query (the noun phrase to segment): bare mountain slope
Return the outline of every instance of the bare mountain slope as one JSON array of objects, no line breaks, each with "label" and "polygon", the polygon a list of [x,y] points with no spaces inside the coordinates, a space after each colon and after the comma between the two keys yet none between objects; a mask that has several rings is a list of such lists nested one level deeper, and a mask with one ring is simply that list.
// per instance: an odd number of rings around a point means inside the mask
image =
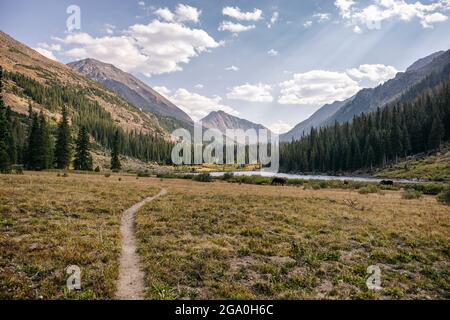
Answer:
[{"label": "bare mountain slope", "polygon": [[86,59],[69,63],[68,66],[85,76],[93,80],[102,84],[115,92],[124,99],[134,105],[144,110],[158,115],[171,117],[188,123],[192,123],[191,118],[183,111],[167,99],[161,95],[152,88],[130,74],[123,71],[111,64],[104,63],[94,59]]},{"label": "bare mountain slope", "polygon": [[254,129],[258,132],[259,129],[266,129],[270,134],[270,130],[263,126],[264,125],[254,123],[247,120],[236,117],[226,113],[227,112],[221,111],[213,111],[207,116],[201,120],[203,127],[213,129],[217,129],[225,135],[226,129],[241,129],[243,130]]}]

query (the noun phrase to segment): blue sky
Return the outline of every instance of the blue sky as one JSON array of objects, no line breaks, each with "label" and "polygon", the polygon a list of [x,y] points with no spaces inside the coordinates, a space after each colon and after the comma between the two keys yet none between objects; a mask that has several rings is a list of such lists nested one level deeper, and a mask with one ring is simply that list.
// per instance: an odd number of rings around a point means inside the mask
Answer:
[{"label": "blue sky", "polygon": [[[372,87],[394,76],[397,71],[403,71],[414,61],[433,52],[450,49],[450,0],[417,1],[397,0],[321,0],[298,1],[292,0],[269,1],[265,0],[223,1],[200,0],[194,1],[158,1],[154,0],[110,1],[49,1],[2,0],[0,6],[0,29],[22,42],[63,63],[89,57],[112,63],[124,70],[132,73],[159,91],[185,110],[196,120],[212,111],[220,109],[243,118],[263,124],[279,132],[285,131],[306,118],[324,104],[349,97],[364,87]],[[73,4],[81,9],[81,29],[67,30],[67,7]]]}]

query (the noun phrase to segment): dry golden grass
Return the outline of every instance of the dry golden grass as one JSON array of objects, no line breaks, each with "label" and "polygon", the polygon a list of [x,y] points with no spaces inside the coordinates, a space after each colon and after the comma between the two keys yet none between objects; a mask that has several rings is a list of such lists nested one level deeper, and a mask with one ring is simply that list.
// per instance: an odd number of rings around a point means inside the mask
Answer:
[{"label": "dry golden grass", "polygon": [[[356,191],[324,189],[320,190],[304,190],[298,187],[279,187],[229,184],[221,182],[201,183],[185,180],[165,180],[161,182],[149,178],[157,184],[163,184],[170,190],[168,195],[149,204],[138,213],[137,222],[140,253],[145,266],[147,287],[146,297],[152,299],[200,299],[303,299],[322,298],[405,299],[450,298],[449,253],[450,210],[448,206],[440,205],[434,197],[426,196],[420,199],[407,200],[402,198],[402,191],[389,191],[371,194],[360,194]],[[381,269],[382,291],[370,291],[366,285],[368,265],[378,265]]]},{"label": "dry golden grass", "polygon": [[[122,176],[112,175],[108,179],[102,175],[89,175],[69,173],[68,177],[57,177],[57,173],[27,173],[22,176],[0,175],[0,299],[42,299],[75,298],[96,299],[113,298],[115,289],[115,282],[118,276],[118,259],[120,252],[120,218],[123,211],[143,198],[155,194],[160,190],[154,186],[149,186],[145,180],[138,180],[133,176]],[[65,268],[71,265],[77,265],[81,268],[82,291],[75,294],[67,292]]]},{"label": "dry golden grass", "polygon": [[[224,182],[202,183],[186,180],[164,180],[114,174],[110,177],[69,173],[69,177],[57,177],[57,173],[27,173],[23,176],[0,175],[0,298],[23,299],[51,299],[64,298],[107,299],[113,297],[118,273],[118,259],[120,252],[119,226],[121,213],[133,204],[165,187],[169,189],[169,194],[145,206],[137,215],[139,250],[146,273],[146,298],[155,299],[208,298],[243,299],[342,298],[389,299],[450,298],[449,273],[449,251],[450,211],[448,206],[440,205],[434,197],[425,196],[419,199],[407,200],[402,198],[403,191],[386,191],[382,193],[360,194],[356,191],[331,189],[305,190],[301,187],[282,187],[230,184]],[[65,268],[74,263],[82,268],[82,291],[76,294],[67,292]],[[368,265],[380,265],[382,273],[382,291],[369,291],[366,286]]]}]

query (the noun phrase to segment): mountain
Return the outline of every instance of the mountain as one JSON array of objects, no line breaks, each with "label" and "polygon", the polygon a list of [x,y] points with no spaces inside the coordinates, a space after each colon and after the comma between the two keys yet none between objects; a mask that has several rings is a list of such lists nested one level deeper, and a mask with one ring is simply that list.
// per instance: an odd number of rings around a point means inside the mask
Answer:
[{"label": "mountain", "polygon": [[325,106],[320,109],[311,117],[280,137],[281,141],[289,141],[300,138],[305,130],[307,133],[311,126],[320,127],[331,125],[337,122],[341,123],[351,121],[354,116],[375,111],[378,107],[383,107],[398,98],[412,87],[420,82],[432,74],[441,72],[450,62],[450,51],[434,53],[413,63],[405,72],[400,72],[392,79],[374,88],[363,89],[354,96],[344,102],[336,102],[330,105]]},{"label": "mountain", "polygon": [[337,112],[348,100],[343,101],[337,101],[330,104],[326,104],[314,113],[314,114],[304,121],[298,124],[292,129],[288,132],[281,135],[280,138],[281,141],[288,142],[298,139],[303,135],[309,134],[311,128],[320,126],[321,124]]},{"label": "mountain", "polygon": [[430,63],[436,58],[440,56],[446,52],[444,51],[438,51],[428,56],[418,60],[408,67],[406,71],[412,71],[417,70],[425,66]]},{"label": "mountain", "polygon": [[130,103],[146,111],[160,116],[173,118],[188,123],[192,123],[192,119],[183,111],[152,88],[130,74],[123,71],[111,64],[104,63],[94,59],[85,59],[78,61],[69,63],[68,66],[83,75],[101,84],[115,92],[124,99]]},{"label": "mountain", "polygon": [[[59,87],[63,87],[67,90],[82,91],[82,95],[92,102],[96,102],[102,110],[110,114],[113,123],[126,131],[136,131],[167,135],[154,115],[142,112],[122,99],[113,92],[93,81],[81,75],[65,65],[47,58],[1,31],[0,32],[0,64],[5,71],[24,76],[28,79],[36,81],[35,85]],[[27,114],[30,102],[36,111],[43,109],[47,115],[55,119],[59,117],[59,109],[43,104],[43,99],[31,97],[23,87],[13,80],[6,83],[4,96],[5,104],[11,106],[13,111],[23,114]]]},{"label": "mountain", "polygon": [[81,127],[85,127],[92,138],[97,151],[106,154],[111,149],[115,136],[119,136],[121,154],[136,159],[161,163],[170,163],[170,152],[173,141],[171,135],[163,129],[155,115],[140,110],[120,97],[113,91],[73,70],[67,66],[56,61],[47,58],[4,33],[0,31],[0,65],[3,70],[3,98],[5,105],[11,107],[12,113],[19,122],[16,129],[21,132],[17,147],[22,150],[26,145],[26,134],[29,123],[26,119],[30,108],[35,112],[43,112],[50,126],[54,128],[61,115],[62,106],[65,105],[69,115],[73,135]]},{"label": "mountain", "polygon": [[221,111],[214,111],[212,112],[201,120],[202,124],[204,128],[213,129],[217,129],[221,132],[225,134],[227,129],[241,129],[243,130],[254,129],[258,132],[259,129],[266,129],[270,134],[270,130],[263,126],[264,125],[254,123],[247,120],[236,117],[226,113],[227,112]]}]

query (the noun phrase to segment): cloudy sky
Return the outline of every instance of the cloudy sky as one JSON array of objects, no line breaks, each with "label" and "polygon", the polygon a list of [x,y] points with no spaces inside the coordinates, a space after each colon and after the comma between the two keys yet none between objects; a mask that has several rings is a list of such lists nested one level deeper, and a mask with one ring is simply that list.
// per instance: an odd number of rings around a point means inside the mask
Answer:
[{"label": "cloudy sky", "polygon": [[[206,0],[178,1],[136,0],[122,1],[116,0],[26,1],[22,0],[0,1],[0,29],[45,55],[64,63],[89,57],[113,64],[125,71],[132,73],[161,92],[197,120],[218,109],[263,124],[278,132],[284,132],[313,113],[324,104],[348,98],[364,87],[373,87],[393,77],[396,72],[405,70],[412,62],[435,51],[450,49],[450,0],[304,0],[238,0],[232,1]],[[81,28],[68,31],[66,22],[69,16],[67,8],[75,3],[81,10]]]}]

